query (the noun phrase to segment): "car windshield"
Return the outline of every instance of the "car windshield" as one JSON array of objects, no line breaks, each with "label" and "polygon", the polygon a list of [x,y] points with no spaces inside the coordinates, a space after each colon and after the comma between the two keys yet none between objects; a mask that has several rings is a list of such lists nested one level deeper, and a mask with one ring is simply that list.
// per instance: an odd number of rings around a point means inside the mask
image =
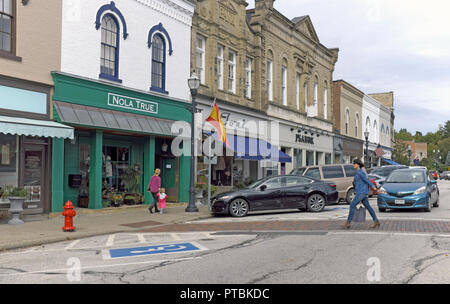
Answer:
[{"label": "car windshield", "polygon": [[413,171],[396,171],[392,172],[392,173],[387,180],[387,183],[423,183],[425,182],[424,171],[415,170]]}]

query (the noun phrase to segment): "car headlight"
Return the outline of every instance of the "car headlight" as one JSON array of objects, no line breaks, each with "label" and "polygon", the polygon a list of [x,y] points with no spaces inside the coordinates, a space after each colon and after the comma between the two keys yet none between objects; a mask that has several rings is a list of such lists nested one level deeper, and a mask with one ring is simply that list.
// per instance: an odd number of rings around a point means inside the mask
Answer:
[{"label": "car headlight", "polygon": [[385,188],[381,187],[380,190],[379,188],[380,194],[387,194],[387,192]]},{"label": "car headlight", "polygon": [[220,197],[220,200],[227,200],[233,197],[230,195],[227,196],[224,196]]},{"label": "car headlight", "polygon": [[422,194],[426,192],[426,186],[424,186],[420,188],[414,192],[414,195]]}]

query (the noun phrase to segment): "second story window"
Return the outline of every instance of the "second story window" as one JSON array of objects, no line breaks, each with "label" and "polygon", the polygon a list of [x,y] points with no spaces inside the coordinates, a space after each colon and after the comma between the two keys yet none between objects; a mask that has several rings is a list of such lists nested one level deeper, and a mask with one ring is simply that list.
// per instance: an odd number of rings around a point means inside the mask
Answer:
[{"label": "second story window", "polygon": [[282,103],[285,107],[286,106],[288,105],[287,100],[287,68],[283,66],[282,69],[282,86],[281,91]]},{"label": "second story window", "polygon": [[228,91],[232,93],[236,93],[236,80],[235,82],[236,76],[236,53],[232,51],[229,52],[228,65]]},{"label": "second story window", "polygon": [[300,110],[300,74],[297,73],[296,80],[296,102],[297,110]]},{"label": "second story window", "polygon": [[252,72],[252,60],[249,58],[246,59],[245,70],[245,85],[244,94],[246,98],[251,99],[251,98],[252,84],[251,86],[252,78],[251,76]]},{"label": "second story window", "polygon": [[267,77],[266,75],[267,83],[267,89],[268,99],[269,101],[273,101],[273,64],[271,60],[267,61]]},{"label": "second story window", "polygon": [[308,110],[308,85],[307,81],[305,81],[304,86],[304,100],[305,112],[309,111]]},{"label": "second story window", "polygon": [[345,113],[345,134],[348,135],[349,135],[349,129],[350,117],[350,113],[348,109],[347,109]]},{"label": "second story window", "polygon": [[152,86],[151,90],[161,91],[165,91],[165,72],[166,68],[165,63],[165,44],[164,40],[160,34],[155,34],[152,40],[152,75],[151,82]]},{"label": "second story window", "polygon": [[14,0],[0,0],[0,50],[9,53],[13,53],[13,31],[14,23],[13,8]]},{"label": "second story window", "polygon": [[196,43],[196,72],[202,84],[205,84],[205,60],[206,46],[206,42],[205,38],[201,36],[197,36]]},{"label": "second story window", "polygon": [[323,97],[324,98],[323,105],[324,115],[324,119],[328,119],[328,92],[327,85],[325,82],[325,85]]},{"label": "second story window", "polygon": [[219,90],[223,90],[224,88],[224,77],[223,73],[224,69],[224,47],[219,45],[218,48],[218,52],[216,65],[217,83],[218,81],[217,86]]},{"label": "second story window", "polygon": [[108,14],[103,17],[101,24],[101,72],[100,77],[105,78],[111,80],[118,80],[119,54],[119,28],[118,23],[112,15]]}]

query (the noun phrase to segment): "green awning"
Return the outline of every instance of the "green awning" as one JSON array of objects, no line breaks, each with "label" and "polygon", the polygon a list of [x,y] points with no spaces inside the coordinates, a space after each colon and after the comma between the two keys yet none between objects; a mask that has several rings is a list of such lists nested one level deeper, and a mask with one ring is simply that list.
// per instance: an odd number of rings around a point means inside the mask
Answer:
[{"label": "green awning", "polygon": [[74,130],[72,127],[51,121],[36,120],[23,118],[4,116],[0,116],[0,133],[6,134],[30,136],[72,139],[74,138]]}]

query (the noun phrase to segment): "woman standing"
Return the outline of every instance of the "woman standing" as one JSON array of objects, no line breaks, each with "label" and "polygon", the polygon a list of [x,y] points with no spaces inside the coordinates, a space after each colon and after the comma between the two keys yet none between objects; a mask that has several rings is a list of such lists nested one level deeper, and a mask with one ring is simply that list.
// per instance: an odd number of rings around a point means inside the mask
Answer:
[{"label": "woman standing", "polygon": [[373,185],[366,175],[363,169],[364,165],[358,158],[353,161],[353,165],[357,172],[354,178],[354,185],[356,194],[350,206],[349,215],[347,220],[342,227],[348,229],[353,218],[357,204],[361,203],[366,207],[373,219],[374,223],[370,228],[376,228],[380,226],[380,224],[375,212],[372,208],[369,203],[368,197],[369,191],[369,187],[373,189]]},{"label": "woman standing", "polygon": [[153,213],[152,209],[155,207],[155,212],[159,212],[157,205],[158,200],[157,195],[161,186],[160,170],[161,169],[157,168],[154,174],[151,178],[150,182],[148,186],[148,191],[150,191],[151,192],[153,197],[153,201],[149,208],[150,213]]}]

